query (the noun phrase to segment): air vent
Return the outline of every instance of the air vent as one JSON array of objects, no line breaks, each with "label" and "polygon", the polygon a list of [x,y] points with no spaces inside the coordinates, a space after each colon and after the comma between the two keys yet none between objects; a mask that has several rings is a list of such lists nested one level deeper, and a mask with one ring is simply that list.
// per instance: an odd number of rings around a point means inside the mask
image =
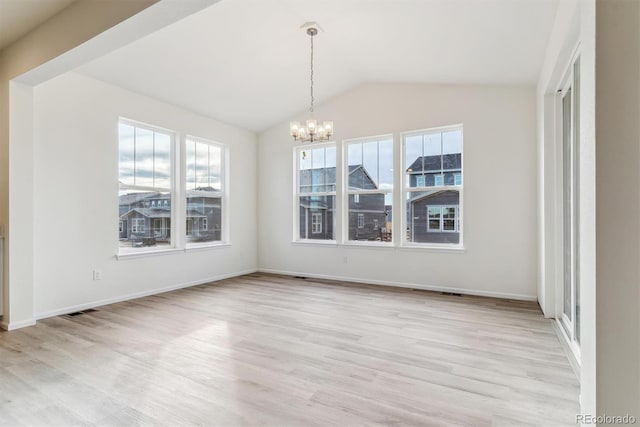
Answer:
[{"label": "air vent", "polygon": [[445,292],[441,292],[441,295],[454,296],[462,297],[461,296],[463,295],[459,293]]},{"label": "air vent", "polygon": [[86,309],[86,310],[74,312],[72,313],[66,314],[66,316],[73,317],[97,311],[96,309]]}]

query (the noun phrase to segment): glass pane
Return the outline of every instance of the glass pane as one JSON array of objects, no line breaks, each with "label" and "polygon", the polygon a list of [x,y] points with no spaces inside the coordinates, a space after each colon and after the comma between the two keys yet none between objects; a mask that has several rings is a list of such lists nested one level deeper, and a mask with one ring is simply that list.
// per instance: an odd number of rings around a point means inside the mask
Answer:
[{"label": "glass pane", "polygon": [[393,163],[394,159],[393,146],[393,139],[385,140],[379,142],[378,150],[379,154],[379,182],[378,189],[393,189]]},{"label": "glass pane", "polygon": [[[419,243],[440,243],[457,244],[460,240],[459,231],[441,231],[441,223],[443,211],[449,221],[448,227],[451,227],[451,221],[454,227],[450,230],[455,230],[455,224],[459,217],[459,193],[456,189],[447,190],[406,192],[406,198],[407,220],[407,241]],[[442,225],[444,229],[444,221]]]},{"label": "glass pane", "polygon": [[159,133],[155,133],[154,168],[154,187],[158,188],[169,189],[171,188],[170,178],[171,174],[171,163],[170,159],[171,143],[171,139],[170,135]]},{"label": "glass pane", "polygon": [[443,132],[442,136],[443,140],[443,154],[453,154],[462,152],[462,131],[460,130],[451,131]]},{"label": "glass pane", "polygon": [[349,195],[349,208],[348,212],[349,222],[348,240],[373,241],[392,241],[392,210],[391,197],[386,202],[384,193],[376,193],[374,194],[369,194]]},{"label": "glass pane", "polygon": [[209,185],[213,190],[218,191],[222,191],[222,151],[221,147],[210,145],[209,148]]},{"label": "glass pane", "polygon": [[362,143],[354,143],[348,145],[348,185],[350,189],[360,189],[364,188],[364,174],[362,173],[360,168],[363,164],[362,153]]},{"label": "glass pane", "polygon": [[222,240],[222,198],[218,195],[210,191],[188,191],[186,203],[186,233],[187,243],[204,243]]},{"label": "glass pane", "polygon": [[119,247],[134,250],[148,247],[163,248],[171,247],[171,196],[169,192],[140,191],[121,190],[119,196]]},{"label": "glass pane", "polygon": [[423,172],[423,139],[421,135],[416,136],[410,136],[405,139],[405,158],[406,184],[409,187],[416,187],[418,177],[421,177]]},{"label": "glass pane", "polygon": [[195,156],[196,158],[196,189],[200,189],[204,190],[208,189],[209,185],[209,144],[198,142],[196,142]]},{"label": "glass pane", "polygon": [[364,182],[364,188],[369,189],[374,189],[378,188],[379,177],[378,170],[378,144],[376,140],[375,142],[368,142],[363,144],[363,164],[364,172],[367,177]]},{"label": "glass pane", "polygon": [[119,183],[127,185],[134,185],[134,159],[135,154],[134,141],[134,127],[132,126],[120,123],[119,126]]},{"label": "glass pane", "polygon": [[575,291],[574,299],[575,323],[574,328],[576,341],[580,344],[580,274],[580,266],[579,262],[580,256],[580,239],[579,227],[580,219],[578,207],[580,203],[580,187],[579,185],[580,175],[579,159],[580,145],[580,61],[578,58],[573,67],[574,73],[573,88],[574,86],[573,113],[573,123],[574,129],[573,136],[574,149],[573,158],[574,162],[573,184],[574,182],[573,202],[576,209],[574,209],[574,222],[573,226],[574,234],[574,239],[573,243],[574,251],[574,285]]},{"label": "glass pane", "polygon": [[154,152],[154,139],[152,131],[140,128],[135,128],[135,185],[140,186],[153,187]]},{"label": "glass pane", "polygon": [[192,140],[187,140],[186,143],[186,190],[193,189],[196,187],[196,142]]},{"label": "glass pane", "polygon": [[299,239],[306,239],[334,240],[335,196],[301,196],[299,203],[299,222],[300,226],[299,233]]},{"label": "glass pane", "polygon": [[323,191],[336,191],[336,150],[335,145],[331,147],[325,147],[325,167],[327,171],[326,176],[326,187]]},{"label": "glass pane", "polygon": [[336,175],[336,151],[334,146],[330,147],[326,147],[300,151],[299,158],[300,165],[299,178],[299,191],[302,193],[319,192],[331,192],[335,191]]},{"label": "glass pane", "polygon": [[442,138],[441,140],[442,134],[440,133],[435,133],[429,134],[424,135],[424,156],[440,156],[442,148]]},{"label": "glass pane", "polygon": [[571,201],[572,203],[571,182],[572,173],[571,168],[572,145],[571,136],[571,88],[569,88],[562,101],[563,107],[563,203],[564,219],[563,223],[564,227],[564,275],[563,298],[563,311],[569,320],[572,321],[572,229],[571,231],[572,222]]}]

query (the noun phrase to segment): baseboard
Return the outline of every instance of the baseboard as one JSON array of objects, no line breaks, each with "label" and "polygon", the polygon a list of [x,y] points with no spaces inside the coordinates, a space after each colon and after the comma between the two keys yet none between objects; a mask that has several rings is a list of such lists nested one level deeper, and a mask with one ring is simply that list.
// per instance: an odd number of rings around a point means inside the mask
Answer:
[{"label": "baseboard", "polygon": [[36,318],[29,319],[18,322],[7,322],[3,320],[0,324],[0,329],[7,330],[5,331],[10,331],[31,326],[35,325],[36,324],[36,320]]},{"label": "baseboard", "polygon": [[490,297],[506,299],[529,301],[537,301],[537,296],[533,295],[529,295],[505,293],[485,291],[480,291],[471,289],[437,286],[411,283],[387,281],[368,279],[318,274],[271,269],[258,268],[258,272],[291,276],[300,276],[314,278],[366,284],[380,285],[440,292],[448,292],[469,295]]},{"label": "baseboard", "polygon": [[221,275],[195,281],[179,284],[157,289],[128,294],[120,296],[66,307],[39,313],[34,316],[35,320],[39,320],[47,318],[66,314],[116,303],[153,295],[159,294],[176,290],[208,283],[218,281],[229,278],[255,273],[258,269],[247,270]]}]

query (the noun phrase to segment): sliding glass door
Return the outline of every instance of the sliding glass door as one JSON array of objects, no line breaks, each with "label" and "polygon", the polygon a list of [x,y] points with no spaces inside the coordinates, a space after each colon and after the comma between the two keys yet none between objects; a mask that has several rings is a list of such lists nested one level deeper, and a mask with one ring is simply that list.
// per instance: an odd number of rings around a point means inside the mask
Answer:
[{"label": "sliding glass door", "polygon": [[579,302],[580,290],[579,263],[579,130],[579,60],[577,57],[571,66],[560,94],[561,101],[563,188],[563,271],[561,323],[573,348],[578,350],[580,341],[580,306]]}]

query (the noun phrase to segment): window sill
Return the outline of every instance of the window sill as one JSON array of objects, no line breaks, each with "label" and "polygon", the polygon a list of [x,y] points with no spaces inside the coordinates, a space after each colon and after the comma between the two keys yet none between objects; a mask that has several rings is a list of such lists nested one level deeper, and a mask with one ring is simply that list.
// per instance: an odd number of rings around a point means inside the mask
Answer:
[{"label": "window sill", "polygon": [[230,243],[222,242],[215,242],[217,243],[203,244],[187,245],[187,247],[183,250],[188,253],[191,252],[196,252],[206,250],[215,249],[219,248],[230,247],[231,245]]},{"label": "window sill", "polygon": [[392,242],[360,241],[348,241],[341,244],[341,246],[345,247],[354,248],[364,248],[371,249],[369,248],[388,249],[395,249],[396,247]]},{"label": "window sill", "polygon": [[336,247],[337,245],[337,241],[335,240],[322,240],[306,239],[304,240],[295,240],[291,242],[293,245],[308,246],[319,246]]},{"label": "window sill", "polygon": [[465,253],[467,249],[463,246],[459,245],[445,245],[447,244],[440,245],[418,244],[406,244],[398,247],[398,249],[402,250],[411,251],[424,251],[429,252],[452,253]]},{"label": "window sill", "polygon": [[124,252],[116,254],[116,260],[122,260],[133,259],[164,255],[169,255],[181,253],[184,253],[184,249],[168,248],[170,249],[154,250],[147,250],[135,252]]}]

